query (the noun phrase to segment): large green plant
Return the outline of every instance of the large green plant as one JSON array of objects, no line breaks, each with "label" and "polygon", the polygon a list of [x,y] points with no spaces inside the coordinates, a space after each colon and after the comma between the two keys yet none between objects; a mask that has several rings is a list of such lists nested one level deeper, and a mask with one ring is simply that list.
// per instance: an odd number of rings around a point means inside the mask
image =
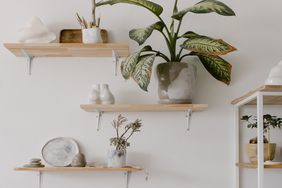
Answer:
[{"label": "large green plant", "polygon": [[[129,56],[122,62],[121,69],[122,74],[125,79],[133,78],[143,90],[147,91],[148,86],[150,82],[152,67],[156,57],[159,57],[163,59],[167,62],[181,62],[184,57],[189,56],[198,56],[200,60],[209,73],[216,79],[229,85],[231,80],[231,72],[232,66],[220,56],[224,55],[237,49],[222,40],[218,40],[189,31],[184,33],[180,33],[183,19],[186,14],[190,12],[200,14],[215,12],[216,13],[223,16],[236,16],[233,10],[223,3],[215,0],[204,0],[198,3],[193,6],[179,11],[178,8],[178,0],[175,0],[171,24],[167,25],[161,17],[163,10],[162,6],[153,2],[145,0],[103,0],[97,3],[97,6],[108,5],[112,5],[120,3],[124,3],[136,5],[147,9],[157,17],[159,21],[145,28],[134,29],[129,32],[130,38],[142,46],[151,35],[153,31],[158,31],[164,38],[169,50],[170,55],[168,56],[161,52],[153,49],[149,45],[144,47],[139,51]],[[179,51],[178,48],[178,41],[181,42]]]}]

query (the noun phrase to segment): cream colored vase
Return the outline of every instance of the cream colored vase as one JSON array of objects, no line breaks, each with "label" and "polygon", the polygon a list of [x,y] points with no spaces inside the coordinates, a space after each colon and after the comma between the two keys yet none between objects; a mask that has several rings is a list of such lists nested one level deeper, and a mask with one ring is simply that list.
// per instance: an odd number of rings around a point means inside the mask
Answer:
[{"label": "cream colored vase", "polygon": [[[272,143],[268,144],[264,144],[264,161],[272,161],[275,157],[276,148],[276,144]],[[257,163],[257,144],[248,144],[247,147],[247,151],[249,158],[250,162],[253,163]]]}]

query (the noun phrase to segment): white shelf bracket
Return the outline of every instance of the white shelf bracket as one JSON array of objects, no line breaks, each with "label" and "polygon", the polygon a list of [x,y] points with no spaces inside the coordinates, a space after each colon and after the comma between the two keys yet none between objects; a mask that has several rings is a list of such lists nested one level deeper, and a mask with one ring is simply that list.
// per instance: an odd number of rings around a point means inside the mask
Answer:
[{"label": "white shelf bracket", "polygon": [[97,131],[101,130],[100,129],[101,121],[102,116],[104,112],[100,111],[98,111],[97,114],[96,118],[97,116]]},{"label": "white shelf bracket", "polygon": [[115,62],[115,66],[114,70],[115,76],[117,76],[118,68],[119,55],[118,54],[116,50],[114,49],[112,49],[112,55],[114,64]]},{"label": "white shelf bracket", "polygon": [[187,126],[187,131],[190,131],[191,130],[191,126],[192,112],[193,112],[192,109],[188,109],[186,112],[186,116]]},{"label": "white shelf bracket", "polygon": [[129,188],[130,179],[131,179],[132,172],[127,171],[127,172],[124,173],[125,179],[125,188]]},{"label": "white shelf bracket", "polygon": [[38,188],[41,188],[42,186],[42,172],[39,172],[38,175]]},{"label": "white shelf bracket", "polygon": [[28,67],[28,75],[31,75],[32,71],[32,63],[34,59],[34,56],[33,56],[29,54],[23,49],[21,50],[23,55],[27,58],[28,62],[27,61],[28,65],[27,63]]}]

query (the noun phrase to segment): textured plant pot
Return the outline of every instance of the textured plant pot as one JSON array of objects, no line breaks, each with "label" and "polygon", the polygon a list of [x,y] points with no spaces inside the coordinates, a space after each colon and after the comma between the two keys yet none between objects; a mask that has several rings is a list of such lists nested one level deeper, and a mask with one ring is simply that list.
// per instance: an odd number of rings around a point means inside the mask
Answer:
[{"label": "textured plant pot", "polygon": [[[275,156],[276,148],[276,144],[272,143],[268,144],[264,144],[264,161],[270,161],[274,160]],[[253,163],[257,163],[257,144],[248,144],[247,147],[247,153],[249,157],[250,162]]]},{"label": "textured plant pot", "polygon": [[170,62],[168,63],[163,63],[158,65],[157,68],[157,75],[159,84],[158,89],[159,99],[159,103],[166,104],[183,104],[192,103],[192,98],[194,91],[196,80],[196,67],[193,65],[186,63],[174,62]]},{"label": "textured plant pot", "polygon": [[87,44],[91,44],[100,43],[102,42],[101,33],[100,29],[98,28],[91,28],[87,29],[83,29],[82,32],[82,39],[83,43]]},{"label": "textured plant pot", "polygon": [[123,150],[110,150],[108,153],[107,160],[109,169],[110,168],[120,168],[126,166],[126,152]]}]

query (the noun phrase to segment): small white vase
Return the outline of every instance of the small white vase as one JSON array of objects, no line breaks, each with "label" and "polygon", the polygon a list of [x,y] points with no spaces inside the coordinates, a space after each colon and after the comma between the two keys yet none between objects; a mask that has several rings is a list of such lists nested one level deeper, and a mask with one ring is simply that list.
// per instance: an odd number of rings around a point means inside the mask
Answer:
[{"label": "small white vase", "polygon": [[104,105],[113,104],[115,103],[115,99],[113,94],[112,93],[109,88],[109,85],[107,84],[101,84],[100,97],[101,104],[106,104]]},{"label": "small white vase", "polygon": [[108,163],[108,168],[118,168],[125,167],[126,165],[126,152],[123,150],[112,150],[108,151],[107,161]]},{"label": "small white vase", "polygon": [[82,39],[83,43],[87,44],[91,44],[100,43],[102,42],[101,33],[101,32],[100,28],[90,28],[88,29],[82,29]]},{"label": "small white vase", "polygon": [[100,85],[98,84],[94,84],[92,87],[91,93],[90,93],[88,98],[90,103],[93,104],[100,104]]}]

